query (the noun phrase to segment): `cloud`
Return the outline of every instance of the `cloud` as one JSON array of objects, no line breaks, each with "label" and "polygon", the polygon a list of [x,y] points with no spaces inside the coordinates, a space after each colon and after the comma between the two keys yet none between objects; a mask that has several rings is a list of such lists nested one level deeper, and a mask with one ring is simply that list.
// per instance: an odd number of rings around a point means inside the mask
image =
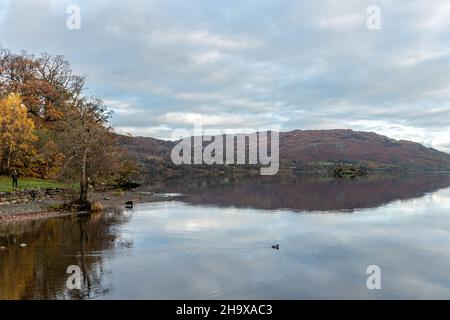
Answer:
[{"label": "cloud", "polygon": [[[448,120],[450,116],[450,51],[447,44],[450,34],[450,7],[447,0],[420,1],[412,0],[399,5],[386,0],[379,1],[382,22],[381,30],[371,31],[366,28],[367,7],[374,2],[354,0],[343,2],[327,0],[301,2],[292,0],[285,0],[282,5],[273,0],[216,2],[196,0],[185,2],[131,0],[126,2],[111,0],[96,2],[81,0],[76,1],[26,0],[10,2],[0,0],[0,45],[17,51],[24,49],[35,54],[45,51],[64,54],[72,64],[76,72],[87,75],[89,92],[103,98],[114,111],[113,124],[139,134],[170,138],[170,131],[179,128],[192,129],[192,120],[201,115],[212,126],[233,129],[273,126],[282,130],[301,129],[346,128],[369,130],[399,138],[414,140],[448,152]],[[82,30],[67,30],[66,25],[66,7],[73,2],[81,7]]]},{"label": "cloud", "polygon": [[197,45],[205,47],[229,50],[250,48],[258,45],[257,41],[251,39],[239,38],[234,38],[230,36],[223,36],[219,34],[213,34],[206,30],[194,30],[190,31],[182,30],[153,30],[149,36],[149,40],[153,43],[164,45],[181,45],[179,44]]}]

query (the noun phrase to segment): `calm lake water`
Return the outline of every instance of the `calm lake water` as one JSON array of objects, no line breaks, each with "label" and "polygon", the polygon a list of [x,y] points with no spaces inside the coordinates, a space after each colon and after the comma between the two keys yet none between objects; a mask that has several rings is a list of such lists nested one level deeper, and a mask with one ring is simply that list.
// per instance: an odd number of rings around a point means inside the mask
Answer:
[{"label": "calm lake water", "polygon": [[[168,192],[190,192],[187,196],[175,201],[136,205],[135,209],[101,215],[61,218],[30,222],[0,224],[0,245],[9,247],[0,253],[0,299],[35,299],[42,298],[81,299],[270,299],[355,298],[371,299],[392,298],[450,298],[450,174],[435,174],[377,177],[348,181],[320,180],[235,184],[219,183],[184,187],[169,187]],[[83,272],[82,290],[69,290],[66,286],[68,265],[79,265]],[[368,265],[378,265],[381,269],[381,290],[367,290]],[[19,248],[18,243],[28,243],[27,248]],[[279,244],[279,250],[272,249],[273,244]]]}]

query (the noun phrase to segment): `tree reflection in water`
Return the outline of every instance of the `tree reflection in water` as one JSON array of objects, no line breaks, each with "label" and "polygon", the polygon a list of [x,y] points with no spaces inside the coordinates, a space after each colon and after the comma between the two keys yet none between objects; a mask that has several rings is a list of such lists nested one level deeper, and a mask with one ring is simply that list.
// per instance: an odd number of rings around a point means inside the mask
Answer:
[{"label": "tree reflection in water", "polygon": [[[445,233],[438,227],[448,225],[448,191],[430,198],[421,196],[450,186],[450,173],[431,173],[427,174],[374,175],[354,180],[340,180],[318,177],[273,181],[267,179],[233,182],[223,179],[197,181],[189,179],[180,184],[152,187],[167,192],[186,193],[179,203],[145,204],[131,221],[126,213],[130,211],[22,222],[0,224],[0,245],[8,248],[0,253],[0,299],[85,299],[111,297],[125,298],[136,297],[204,297],[212,294],[208,285],[202,293],[198,291],[198,283],[213,283],[218,297],[224,297],[222,289],[229,288],[230,277],[234,279],[234,289],[247,296],[259,297],[258,283],[266,285],[264,292],[272,297],[284,296],[285,287],[290,287],[295,281],[281,282],[272,270],[284,270],[286,278],[297,279],[297,284],[310,283],[309,294],[321,296],[312,280],[311,274],[332,273],[327,266],[336,266],[336,279],[341,279],[342,273],[362,264],[367,265],[373,262],[369,247],[385,259],[385,264],[411,265],[412,258],[423,270],[409,275],[432,283],[436,280],[435,270],[445,280],[448,256]],[[82,290],[70,290],[65,286],[70,274],[66,273],[69,265],[79,265],[83,275]],[[239,207],[262,209],[269,213],[285,208],[298,214],[260,215],[261,210],[239,211]],[[286,243],[274,259],[265,250],[278,241]],[[400,202],[382,210],[371,210],[391,201],[424,198],[416,203],[408,201]],[[377,228],[372,228],[372,220],[359,220],[357,212],[369,213],[372,218],[376,218]],[[239,250],[216,251],[216,248],[244,248],[255,260],[251,260]],[[133,237],[137,244],[132,252],[126,250],[134,244],[125,237]],[[313,273],[302,276],[295,268],[303,268]],[[355,258],[354,263],[341,264],[347,257]],[[397,252],[409,252],[408,261],[402,260],[404,255]],[[180,281],[191,285],[180,291]],[[330,219],[322,219],[321,213],[331,213]],[[401,213],[417,212],[407,218]],[[358,289],[349,296],[360,297]],[[221,274],[227,264],[230,273]],[[19,243],[26,243],[28,247],[20,248]],[[264,245],[268,239],[278,239]],[[254,213],[243,216],[239,212]],[[314,212],[308,216],[300,213]],[[348,278],[350,284],[356,278]],[[215,285],[225,279],[219,287]],[[407,291],[402,289],[399,296]],[[433,272],[429,273],[431,263]]]},{"label": "tree reflection in water", "polygon": [[[105,287],[104,280],[106,273],[103,262],[104,254],[95,254],[100,252],[113,253],[115,248],[122,245],[116,226],[129,220],[130,216],[117,210],[109,213],[66,217],[24,222],[10,222],[0,224],[0,246],[6,246],[6,250],[0,251],[0,299],[89,299],[93,290],[101,290],[105,293],[112,288]],[[81,268],[83,275],[83,285],[81,290],[69,290],[66,286],[66,282],[70,274],[65,273],[69,265],[76,265]],[[19,243],[27,243],[26,248],[20,248]]]}]

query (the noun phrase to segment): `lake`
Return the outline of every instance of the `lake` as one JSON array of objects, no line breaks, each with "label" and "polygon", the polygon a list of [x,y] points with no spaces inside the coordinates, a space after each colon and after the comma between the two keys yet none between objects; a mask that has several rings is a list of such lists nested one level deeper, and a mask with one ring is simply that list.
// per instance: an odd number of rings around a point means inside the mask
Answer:
[{"label": "lake", "polygon": [[[0,224],[0,245],[9,248],[0,252],[0,299],[306,299],[351,298],[374,299],[427,298],[450,299],[450,175],[446,173],[424,174],[370,177],[352,180],[337,180],[316,178],[294,181],[265,181],[197,183],[183,186],[167,186],[164,191],[186,194],[174,201],[140,204],[131,209],[103,214]],[[69,276],[66,269],[71,265],[79,266],[82,271],[81,289],[68,289],[66,283]],[[368,290],[366,283],[368,277],[367,268],[372,265],[380,266],[381,290]],[[19,243],[26,243],[28,247],[20,248]],[[271,247],[279,243],[279,250]]]}]

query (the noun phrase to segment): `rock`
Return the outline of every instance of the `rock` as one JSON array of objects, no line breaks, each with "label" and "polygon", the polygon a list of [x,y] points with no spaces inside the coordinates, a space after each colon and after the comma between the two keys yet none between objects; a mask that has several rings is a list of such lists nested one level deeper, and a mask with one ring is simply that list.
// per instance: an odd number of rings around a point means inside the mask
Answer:
[{"label": "rock", "polygon": [[70,191],[62,189],[52,189],[48,188],[46,189],[35,189],[29,190],[25,189],[21,190],[17,190],[13,192],[4,192],[0,193],[0,204],[9,204],[16,203],[33,201],[37,201],[48,198],[51,198],[58,195],[62,195],[66,193],[70,193]]}]

